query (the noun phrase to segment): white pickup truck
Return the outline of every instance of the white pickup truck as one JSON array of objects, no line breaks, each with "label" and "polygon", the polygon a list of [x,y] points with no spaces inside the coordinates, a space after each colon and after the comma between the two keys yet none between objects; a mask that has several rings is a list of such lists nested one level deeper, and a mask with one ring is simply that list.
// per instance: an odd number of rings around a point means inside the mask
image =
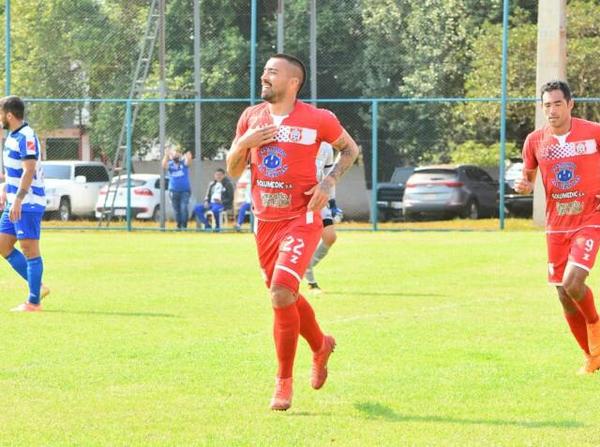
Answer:
[{"label": "white pickup truck", "polygon": [[109,173],[102,162],[66,160],[62,160],[42,161],[47,205],[46,212],[63,221],[68,221],[74,216],[94,216],[95,206],[100,189],[109,183]]}]

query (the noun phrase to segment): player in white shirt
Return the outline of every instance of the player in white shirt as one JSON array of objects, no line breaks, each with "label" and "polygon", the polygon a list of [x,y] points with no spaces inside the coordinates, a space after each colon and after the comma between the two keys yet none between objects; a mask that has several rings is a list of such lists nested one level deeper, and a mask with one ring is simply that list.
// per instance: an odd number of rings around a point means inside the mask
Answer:
[{"label": "player in white shirt", "polygon": [[[305,273],[305,277],[308,283],[309,289],[314,293],[320,293],[321,290],[317,283],[314,273],[314,268],[327,254],[329,250],[336,241],[337,237],[334,225],[335,221],[341,220],[342,212],[336,205],[335,196],[335,188],[332,188],[328,205],[321,210],[321,215],[323,222],[323,230],[321,240],[313,255],[310,264]],[[334,150],[330,144],[323,142],[320,147],[316,162],[317,168],[317,178],[319,182],[329,171],[334,164],[335,160]]]}]

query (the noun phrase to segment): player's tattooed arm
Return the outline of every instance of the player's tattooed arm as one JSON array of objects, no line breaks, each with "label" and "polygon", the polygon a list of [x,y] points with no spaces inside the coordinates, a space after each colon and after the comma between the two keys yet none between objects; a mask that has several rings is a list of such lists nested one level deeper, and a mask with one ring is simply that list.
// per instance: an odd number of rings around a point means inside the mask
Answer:
[{"label": "player's tattooed arm", "polygon": [[343,130],[342,135],[331,145],[335,150],[339,151],[339,157],[329,173],[323,179],[318,185],[305,194],[312,194],[312,198],[307,207],[313,211],[317,211],[323,208],[327,203],[333,189],[341,177],[351,168],[359,154],[360,150],[357,144],[347,132]]},{"label": "player's tattooed arm", "polygon": [[335,150],[339,151],[339,156],[337,160],[326,177],[332,178],[337,183],[340,179],[352,166],[358,157],[360,150],[358,146],[351,136],[347,132],[346,130],[343,130],[342,135],[331,145]]}]

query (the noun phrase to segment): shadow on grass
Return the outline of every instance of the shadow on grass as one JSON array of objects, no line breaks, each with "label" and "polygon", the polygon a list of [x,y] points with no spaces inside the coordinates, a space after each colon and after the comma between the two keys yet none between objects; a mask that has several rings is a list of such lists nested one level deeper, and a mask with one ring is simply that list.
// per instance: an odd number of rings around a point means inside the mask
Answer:
[{"label": "shadow on grass", "polygon": [[416,415],[407,415],[399,414],[389,407],[379,403],[367,402],[359,402],[354,404],[354,407],[369,418],[376,419],[381,419],[392,422],[418,422],[449,423],[465,425],[481,425],[504,426],[512,426],[524,428],[581,428],[586,426],[582,423],[574,420],[538,421],[517,421],[501,419],[490,419],[460,418],[429,415],[420,416]]},{"label": "shadow on grass", "polygon": [[161,313],[139,312],[117,312],[95,311],[68,311],[53,309],[50,310],[44,309],[43,313],[58,313],[63,314],[86,315],[99,315],[114,316],[137,317],[144,317],[167,318],[181,318],[181,316],[173,314]]},{"label": "shadow on grass", "polygon": [[313,416],[319,417],[326,416],[332,416],[332,413],[326,412],[320,412],[298,411],[291,411],[289,412],[278,412],[282,414],[286,413],[287,416],[296,416],[300,417]]},{"label": "shadow on grass", "polygon": [[410,297],[449,297],[445,294],[431,293],[423,293],[401,292],[373,292],[367,291],[357,292],[353,292],[330,290],[326,289],[324,293],[329,295],[352,296],[387,296]]}]

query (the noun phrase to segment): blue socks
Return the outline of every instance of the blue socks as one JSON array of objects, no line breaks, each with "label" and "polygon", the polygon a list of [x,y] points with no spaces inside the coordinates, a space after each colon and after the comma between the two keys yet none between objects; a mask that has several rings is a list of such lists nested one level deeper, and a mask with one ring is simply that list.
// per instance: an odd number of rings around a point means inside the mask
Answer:
[{"label": "blue socks", "polygon": [[16,249],[12,249],[14,250],[6,257],[6,259],[12,267],[23,279],[28,280],[28,270],[27,261],[23,253]]},{"label": "blue socks", "polygon": [[27,260],[23,254],[23,253],[16,249],[13,250],[6,258],[6,259],[15,271],[24,279],[28,282],[29,289],[30,293],[29,298],[29,302],[33,304],[40,304],[40,293],[43,268],[42,258],[39,257]]},{"label": "blue socks", "polygon": [[27,267],[27,280],[29,287],[30,294],[29,297],[29,302],[33,304],[40,304],[40,294],[41,284],[43,269],[43,264],[41,256],[36,258],[29,259],[26,261]]}]

